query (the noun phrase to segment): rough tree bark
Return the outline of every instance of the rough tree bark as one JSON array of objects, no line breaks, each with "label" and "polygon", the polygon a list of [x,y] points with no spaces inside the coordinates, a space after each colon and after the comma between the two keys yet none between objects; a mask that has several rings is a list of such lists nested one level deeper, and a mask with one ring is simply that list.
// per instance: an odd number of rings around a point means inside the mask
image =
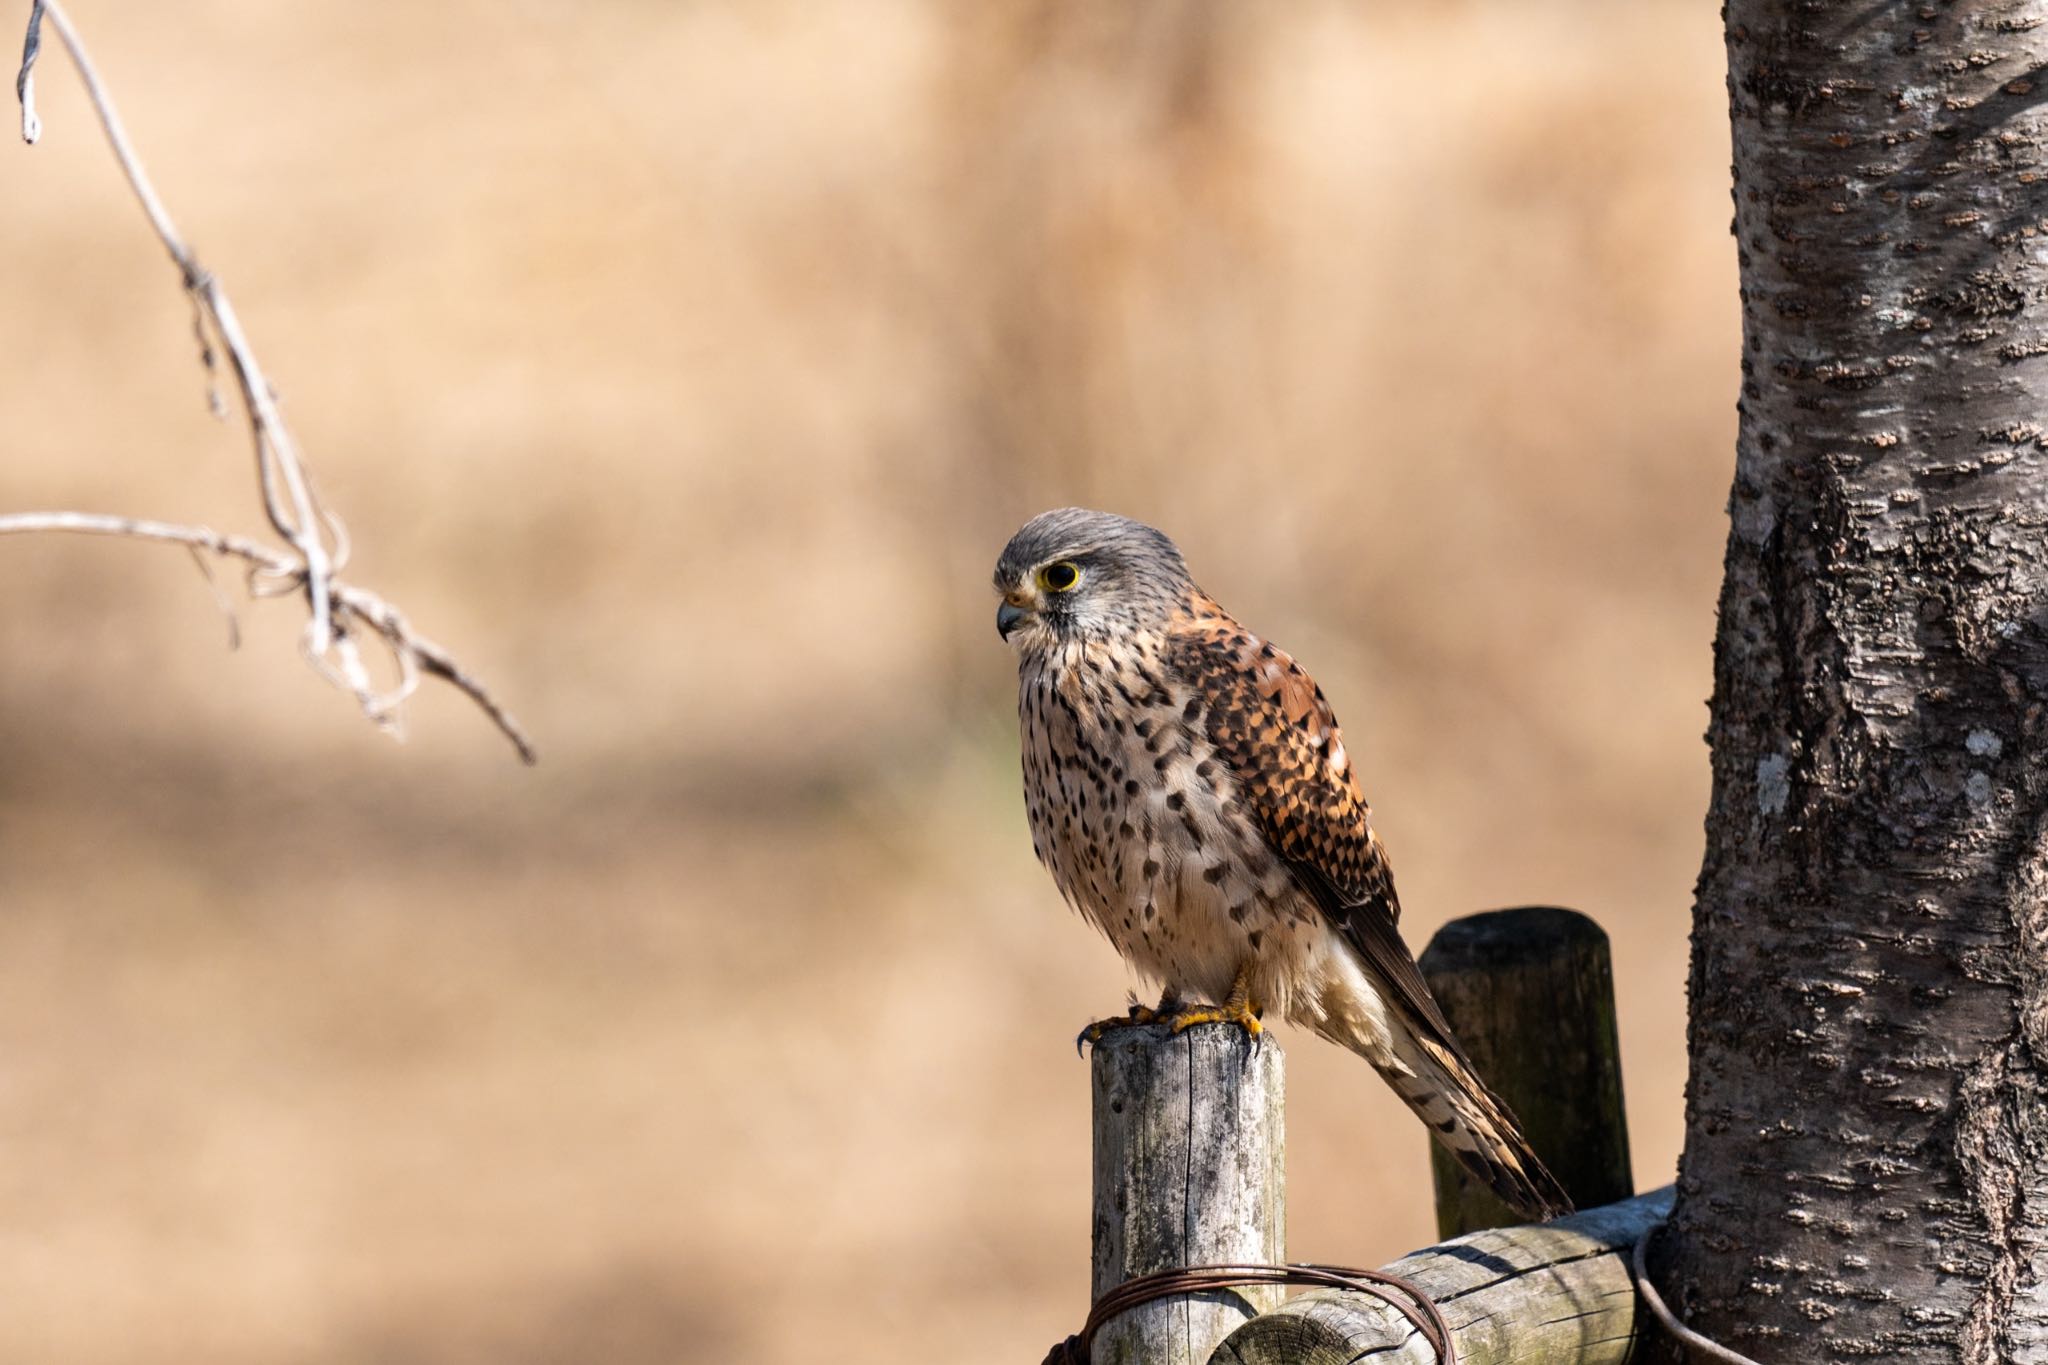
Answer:
[{"label": "rough tree bark", "polygon": [[1714,789],[1694,919],[1687,1147],[1657,1276],[1695,1327],[1764,1361],[2048,1361],[2048,1103],[2048,758],[2042,744],[2048,677],[2048,164],[2048,3],[1729,1],[1726,12],[1744,344],[1741,419],[1710,728]]}]

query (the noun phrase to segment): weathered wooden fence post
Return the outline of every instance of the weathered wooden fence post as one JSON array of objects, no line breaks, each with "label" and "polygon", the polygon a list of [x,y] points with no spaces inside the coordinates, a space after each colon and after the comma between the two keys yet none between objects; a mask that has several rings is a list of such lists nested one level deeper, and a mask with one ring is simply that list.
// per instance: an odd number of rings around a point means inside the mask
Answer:
[{"label": "weathered wooden fence post", "polygon": [[[1573,910],[1527,906],[1467,916],[1443,925],[1419,959],[1426,981],[1480,1073],[1518,1116],[1531,1143],[1579,1208],[1588,1209],[1625,1199],[1634,1193],[1622,1089],[1612,974],[1607,936],[1592,919]],[[1438,1147],[1431,1143],[1439,1237],[1448,1238],[1485,1228],[1510,1226],[1523,1220]]]},{"label": "weathered wooden fence post", "polygon": [[[1129,1279],[1152,1272],[1208,1263],[1279,1263],[1284,1257],[1283,1053],[1269,1035],[1255,1043],[1234,1025],[1209,1024],[1175,1035],[1158,1026],[1115,1029],[1094,1050],[1092,1067],[1094,1123],[1093,1294],[1097,1298]],[[1250,1288],[1171,1297],[1135,1307],[1106,1325],[1094,1338],[1092,1365],[1205,1365],[1217,1343],[1248,1318],[1278,1304],[1278,1289]]]},{"label": "weathered wooden fence post", "polygon": [[[1635,1243],[1671,1209],[1670,1188],[1631,1199],[1606,936],[1583,915],[1535,907],[1472,917],[1447,925],[1423,960],[1433,988],[1484,1075],[1520,1113],[1537,1148],[1585,1211],[1547,1225],[1485,1227],[1382,1268],[1410,1281],[1441,1313],[1464,1365],[1623,1365],[1644,1329],[1630,1266]],[[1159,1027],[1117,1029],[1094,1054],[1094,1297],[1145,1274],[1203,1264],[1278,1264],[1284,1260],[1283,1058],[1270,1037],[1256,1046],[1234,1025],[1204,1025],[1176,1037]],[[1384,1299],[1358,1290],[1311,1290],[1280,1306],[1277,1288],[1206,1291],[1144,1303],[1109,1320],[1094,1336],[1091,1365],[1352,1365],[1361,1360],[1430,1365],[1439,1357],[1408,1316]],[[1506,1220],[1451,1182],[1438,1216],[1449,1229]]]}]

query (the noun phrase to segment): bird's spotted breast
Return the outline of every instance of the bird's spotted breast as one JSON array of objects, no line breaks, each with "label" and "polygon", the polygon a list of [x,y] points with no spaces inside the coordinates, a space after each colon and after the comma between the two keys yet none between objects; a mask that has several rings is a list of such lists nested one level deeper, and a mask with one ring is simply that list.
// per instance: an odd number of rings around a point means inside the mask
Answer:
[{"label": "bird's spotted breast", "polygon": [[1080,643],[1025,662],[1019,674],[1025,797],[1036,851],[1067,899],[1139,969],[1175,995],[1221,1000],[1241,967],[1277,949],[1275,936],[1298,930],[1313,914],[1236,801],[1235,780],[1208,740],[1206,703],[1175,676],[1160,649],[1137,641]]}]

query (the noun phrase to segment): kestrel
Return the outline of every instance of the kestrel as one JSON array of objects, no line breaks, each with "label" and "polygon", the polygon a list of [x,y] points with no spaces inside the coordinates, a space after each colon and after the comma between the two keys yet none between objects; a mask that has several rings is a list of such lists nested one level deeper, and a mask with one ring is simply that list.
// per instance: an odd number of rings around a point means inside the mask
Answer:
[{"label": "kestrel", "polygon": [[1118,515],[1070,508],[1040,514],[1012,537],[995,569],[998,632],[1017,651],[1024,788],[1034,849],[1067,900],[1143,975],[1164,987],[1160,1007],[1093,1026],[1087,1036],[1130,1022],[1234,1022],[1256,1035],[1267,1011],[1364,1056],[1465,1167],[1525,1216],[1542,1219],[1569,1211],[1571,1202],[1531,1149],[1512,1114],[1475,1073],[1398,933],[1394,882],[1334,716],[1320,689],[1290,656],[1239,624],[1193,582],[1178,548],[1162,532]]}]

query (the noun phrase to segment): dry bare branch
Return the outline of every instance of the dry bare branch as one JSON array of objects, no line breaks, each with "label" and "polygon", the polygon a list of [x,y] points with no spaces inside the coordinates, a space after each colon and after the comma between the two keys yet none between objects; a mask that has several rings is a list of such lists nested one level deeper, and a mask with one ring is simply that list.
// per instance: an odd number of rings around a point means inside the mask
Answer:
[{"label": "dry bare branch", "polygon": [[[537,761],[537,750],[515,718],[439,644],[415,632],[400,611],[379,595],[330,578],[328,608],[337,636],[348,641],[354,664],[336,664],[355,674],[345,685],[373,721],[388,728],[398,724],[398,709],[417,685],[420,674],[440,677],[468,695],[506,736],[528,764]],[[183,545],[191,549],[242,561],[251,572],[287,582],[295,592],[304,579],[304,566],[290,554],[242,537],[219,533],[208,528],[108,515],[60,511],[0,515],[0,535],[57,532],[112,536]],[[365,627],[387,646],[401,678],[397,689],[378,693],[361,664],[354,642],[357,625]]]},{"label": "dry bare branch", "polygon": [[[33,72],[45,19],[57,34],[88,92],[114,156],[163,246],[177,266],[195,311],[194,329],[209,376],[209,400],[219,406],[211,381],[217,350],[226,355],[235,376],[252,441],[263,508],[272,528],[291,550],[289,554],[199,528],[77,513],[40,513],[0,518],[0,533],[61,530],[167,540],[241,559],[249,565],[251,595],[299,594],[308,607],[300,649],[311,665],[332,684],[353,695],[371,722],[394,734],[401,733],[402,707],[423,673],[443,678],[471,696],[512,741],[526,763],[537,759],[533,747],[513,718],[442,648],[415,634],[392,605],[335,577],[347,563],[349,543],[341,522],[324,507],[277,404],[276,391],[257,362],[238,315],[223,289],[179,235],[132,146],[114,105],[59,0],[34,0],[16,89],[22,106],[24,140],[34,143],[41,128],[34,106]],[[373,685],[352,629],[366,625],[390,650],[400,681],[396,689],[381,692]]]},{"label": "dry bare branch", "polygon": [[17,94],[22,113],[22,136],[24,141],[31,144],[36,142],[40,134],[40,121],[35,109],[33,71],[40,49],[41,24],[44,13],[44,0],[34,0],[25,37],[23,55],[17,80]]}]

